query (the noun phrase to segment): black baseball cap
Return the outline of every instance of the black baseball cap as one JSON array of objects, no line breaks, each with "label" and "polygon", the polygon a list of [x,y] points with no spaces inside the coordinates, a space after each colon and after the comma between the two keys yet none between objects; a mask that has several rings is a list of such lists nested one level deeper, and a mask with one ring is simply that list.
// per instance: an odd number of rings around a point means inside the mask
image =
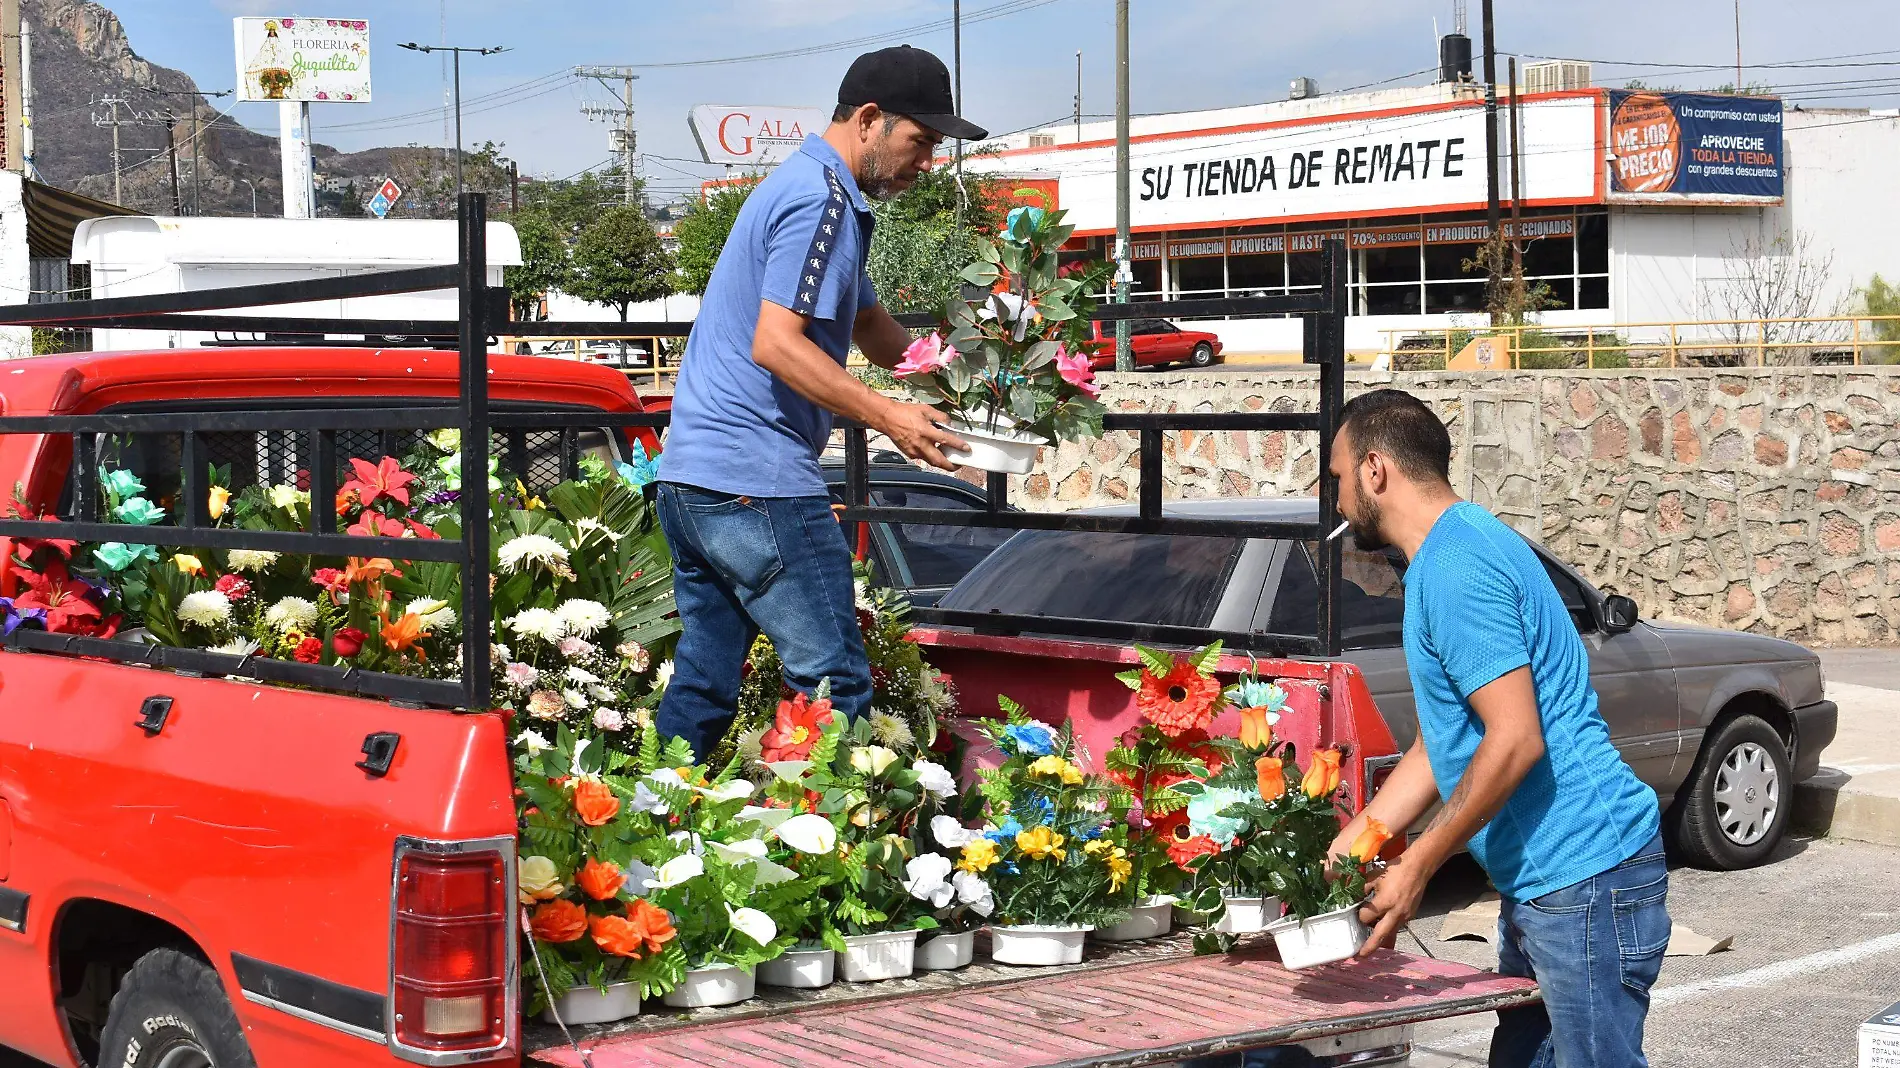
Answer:
[{"label": "black baseball cap", "polygon": [[988,132],[956,115],[950,75],[943,61],[928,51],[903,45],[867,53],[854,60],[839,88],[838,103],[853,107],[874,103],[883,111],[904,115],[945,136],[965,140],[984,140]]}]

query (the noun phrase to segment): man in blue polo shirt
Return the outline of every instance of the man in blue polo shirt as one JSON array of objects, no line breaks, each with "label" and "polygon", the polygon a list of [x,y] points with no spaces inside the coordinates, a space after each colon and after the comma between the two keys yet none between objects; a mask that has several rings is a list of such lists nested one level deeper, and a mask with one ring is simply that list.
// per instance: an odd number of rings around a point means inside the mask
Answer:
[{"label": "man in blue polo shirt", "polygon": [[751,191],[714,269],[686,350],[672,408],[672,423],[659,464],[658,515],[675,559],[675,594],[683,628],[672,677],[656,716],[661,732],[686,739],[703,758],[723,737],[736,713],[742,666],[757,634],[768,635],[782,660],[786,684],[807,694],[827,680],[834,709],[850,717],[865,711],[873,688],[856,616],[851,554],[832,511],[817,459],[831,436],[833,414],[873,427],[911,458],[951,470],[940,449],[964,447],[928,406],[893,400],[867,387],[843,367],[853,343],[875,365],[895,367],[911,339],[878,302],[865,268],[874,223],[868,199],[887,199],[905,190],[927,169],[944,137],[981,141],[987,132],[956,116],[948,70],[934,54],[904,46],[869,53],[855,60],[841,84],[832,122]]},{"label": "man in blue polo shirt", "polygon": [[1501,1012],[1490,1055],[1493,1067],[1641,1068],[1643,1023],[1672,927],[1666,909],[1667,873],[1656,794],[1636,777],[1614,747],[1590,682],[1587,653],[1574,622],[1535,552],[1523,538],[1479,506],[1459,499],[1449,484],[1450,437],[1436,415],[1410,394],[1390,389],[1365,393],[1346,405],[1330,459],[1341,509],[1363,549],[1394,546],[1407,557],[1403,640],[1418,711],[1419,735],[1374,799],[1341,833],[1332,852],[1343,855],[1369,818],[1401,832],[1441,804],[1427,828],[1374,884],[1361,918],[1375,926],[1368,953],[1412,918],[1430,877],[1449,856],[1467,846],[1501,894],[1500,973],[1537,979],[1543,1004]]}]

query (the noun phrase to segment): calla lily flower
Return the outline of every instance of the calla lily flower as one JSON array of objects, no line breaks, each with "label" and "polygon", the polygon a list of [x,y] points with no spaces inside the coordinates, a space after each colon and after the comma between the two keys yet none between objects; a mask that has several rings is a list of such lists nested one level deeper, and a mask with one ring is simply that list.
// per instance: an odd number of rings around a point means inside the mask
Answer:
[{"label": "calla lily flower", "polygon": [[832,852],[837,846],[837,830],[827,817],[816,814],[803,814],[792,817],[780,824],[776,830],[778,838],[793,849],[806,854],[823,854]]},{"label": "calla lily flower", "polygon": [[704,861],[699,857],[689,853],[672,859],[662,864],[651,879],[645,880],[644,884],[647,889],[670,889],[704,874]]},{"label": "calla lily flower", "polygon": [[728,905],[730,925],[732,929],[749,938],[761,946],[769,945],[777,936],[777,924],[767,913],[748,907],[733,909]]},{"label": "calla lily flower", "polygon": [[793,817],[793,810],[784,808],[772,808],[748,805],[742,809],[735,818],[741,821],[754,823],[768,830],[778,827]]},{"label": "calla lily flower", "polygon": [[692,788],[713,803],[722,803],[751,797],[757,787],[747,779],[736,778],[725,783],[706,788],[694,787]]},{"label": "calla lily flower", "polygon": [[779,780],[795,783],[801,780],[813,764],[808,760],[781,760],[767,763],[767,767]]}]

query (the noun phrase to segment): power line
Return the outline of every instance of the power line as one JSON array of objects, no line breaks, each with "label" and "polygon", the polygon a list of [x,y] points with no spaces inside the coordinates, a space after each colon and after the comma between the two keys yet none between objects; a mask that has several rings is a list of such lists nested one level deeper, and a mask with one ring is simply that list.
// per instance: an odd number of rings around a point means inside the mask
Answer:
[{"label": "power line", "polygon": [[[640,69],[664,69],[737,64],[812,56],[901,39],[952,28],[954,19],[945,18],[894,30],[828,43],[754,54],[706,59],[638,64],[633,65]],[[961,22],[966,26],[1035,9],[1054,3],[1059,0],[1007,0],[1001,3],[963,15]]]}]

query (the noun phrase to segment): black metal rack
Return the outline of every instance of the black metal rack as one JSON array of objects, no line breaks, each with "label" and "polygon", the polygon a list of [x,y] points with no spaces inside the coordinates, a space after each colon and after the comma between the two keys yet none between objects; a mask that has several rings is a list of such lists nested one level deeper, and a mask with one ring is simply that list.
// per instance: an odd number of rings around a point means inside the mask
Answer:
[{"label": "black metal rack", "polygon": [[[564,336],[634,331],[650,336],[684,336],[690,323],[510,322],[506,291],[486,286],[486,198],[470,192],[459,199],[457,264],[195,292],[0,307],[0,324],[327,336],[340,334],[455,339],[460,386],[456,403],[356,409],[245,410],[70,416],[0,416],[0,434],[72,435],[72,521],[51,526],[36,520],[0,519],[0,537],[120,541],[142,544],[451,562],[462,568],[462,620],[490,618],[489,582],[478,578],[490,557],[486,494],[462,495],[460,541],[339,534],[329,502],[336,492],[338,433],[456,427],[461,433],[461,475],[464,486],[486,485],[491,432],[563,428],[663,428],[668,416],[556,411],[492,410],[488,393],[488,341],[497,335]],[[1319,374],[1317,413],[1109,414],[1104,429],[1139,433],[1141,483],[1138,512],[1131,517],[1007,511],[1007,478],[989,476],[989,509],[975,512],[869,505],[867,428],[846,424],[845,522],[897,522],[1003,528],[1314,540],[1320,545],[1318,634],[1225,633],[1196,628],[918,608],[918,620],[988,631],[1051,633],[1119,640],[1196,644],[1220,638],[1232,646],[1277,654],[1337,655],[1340,546],[1324,537],[1337,523],[1336,483],[1326,472],[1344,398],[1345,253],[1342,241],[1325,242],[1322,287],[1291,295],[1100,306],[1093,317],[1103,322],[1156,316],[1293,315],[1302,317],[1305,362]],[[1319,517],[1313,524],[1173,517],[1162,514],[1162,444],[1165,433],[1188,431],[1299,431],[1319,434]],[[214,652],[18,629],[5,638],[5,647],[87,656],[196,673],[289,683],[431,706],[489,708],[489,674],[465,669],[459,682]],[[216,528],[207,513],[205,436],[252,430],[304,434],[310,449],[311,527],[303,533]],[[99,522],[95,445],[98,434],[175,433],[181,440],[182,508],[177,527],[133,527]],[[204,314],[235,309],[445,289],[458,290],[457,321],[276,317]],[[466,626],[462,646],[463,665],[487,665],[491,637],[482,627]],[[927,315],[900,319],[913,328],[934,325]]]}]

